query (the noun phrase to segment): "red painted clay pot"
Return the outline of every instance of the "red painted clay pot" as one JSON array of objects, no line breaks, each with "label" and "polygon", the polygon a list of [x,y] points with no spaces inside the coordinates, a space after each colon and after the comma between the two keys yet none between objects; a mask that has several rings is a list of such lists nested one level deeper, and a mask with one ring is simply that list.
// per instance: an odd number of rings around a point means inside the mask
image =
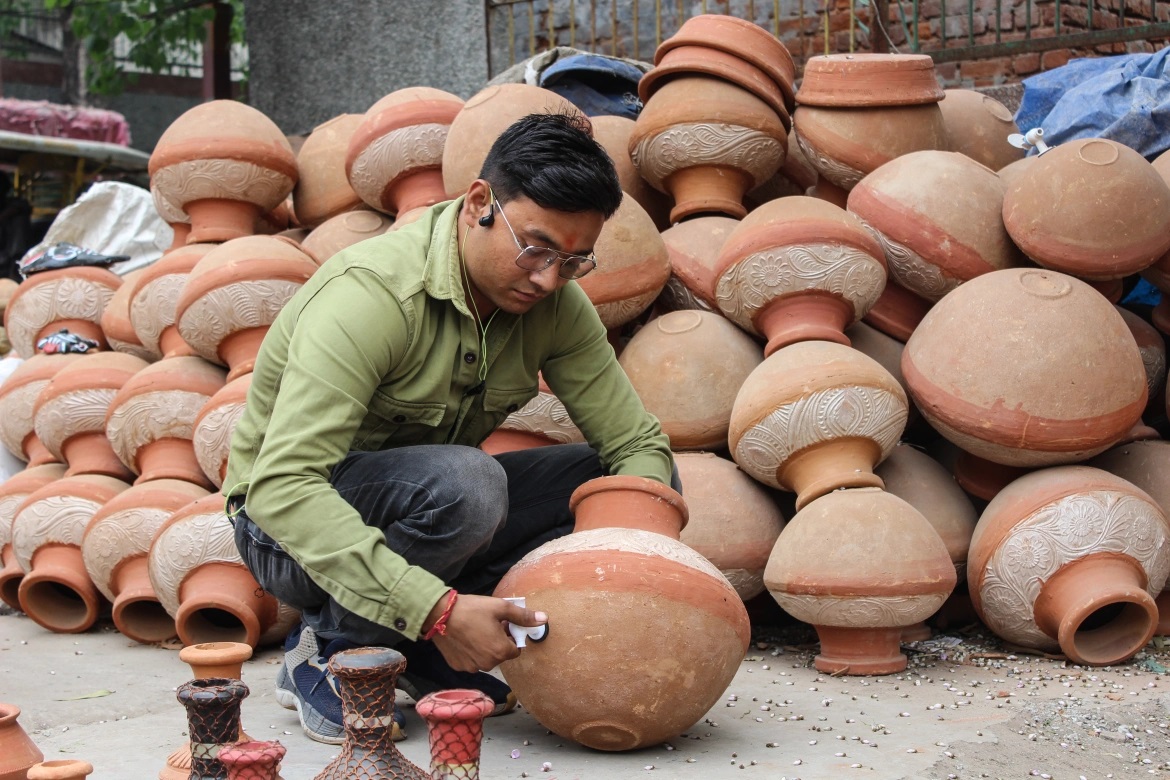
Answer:
[{"label": "red painted clay pot", "polygon": [[383,234],[389,230],[394,221],[384,214],[361,207],[328,219],[316,228],[305,238],[300,247],[318,266],[343,249],[364,240]]},{"label": "red painted clay pot", "polygon": [[217,488],[221,488],[225,477],[232,433],[244,410],[252,375],[248,373],[226,384],[211,397],[200,411],[194,422],[192,441],[196,459],[204,473]]},{"label": "red painted clay pot", "polygon": [[346,175],[345,160],[350,140],[365,116],[361,114],[341,114],[315,127],[297,152],[296,158],[299,177],[292,194],[297,223],[311,230],[332,217],[362,206],[362,200],[352,188]]},{"label": "red painted clay pot", "polygon": [[1019,133],[1011,111],[995,98],[973,90],[963,89],[946,89],[944,98],[939,104],[944,120],[951,150],[965,155],[994,171],[999,171],[1008,165],[1024,158],[1025,152],[1007,142],[1008,135]]},{"label": "red painted clay pot", "polygon": [[671,263],[672,275],[659,299],[670,297],[669,309],[697,309],[719,312],[716,298],[717,264],[720,253],[728,238],[739,222],[726,216],[693,217],[666,230],[661,233]]},{"label": "red painted clay pot", "polygon": [[645,210],[631,198],[623,198],[618,210],[605,224],[595,246],[595,254],[599,261],[598,268],[577,282],[594,305],[603,324],[610,329],[626,324],[646,310],[660,293],[670,275],[670,260],[660,234]]},{"label": "red painted clay pot", "polygon": [[62,759],[39,763],[30,768],[28,772],[28,780],[83,780],[94,771],[93,765],[85,761],[69,759]]},{"label": "red painted clay pot", "polygon": [[933,60],[926,54],[842,53],[810,57],[806,63],[797,102],[802,106],[845,107],[888,107],[935,104],[945,97],[935,73]]},{"label": "red painted clay pot", "polygon": [[36,435],[34,410],[37,397],[57,372],[83,358],[81,354],[39,354],[23,362],[0,386],[0,439],[8,450],[19,459],[28,461],[30,467],[55,462],[56,458]]},{"label": "red painted clay pot", "polygon": [[114,293],[104,311],[100,321],[100,326],[107,339],[111,349],[138,357],[146,361],[151,362],[159,359],[162,355],[157,350],[144,346],[137,333],[130,318],[131,295],[137,281],[148,270],[144,268],[130,272],[123,277],[123,282]]},{"label": "red painted clay pot", "polygon": [[21,711],[16,705],[0,703],[0,780],[25,780],[28,770],[44,758],[43,754],[32,741],[17,721]]},{"label": "red painted clay pot", "polygon": [[613,160],[623,192],[637,201],[652,219],[659,230],[665,230],[670,227],[669,213],[671,208],[670,199],[663,193],[653,188],[639,173],[630,156],[629,141],[635,125],[634,120],[624,117],[603,115],[590,117],[595,140],[603,147]]},{"label": "red painted clay pot", "polygon": [[217,757],[220,762],[226,766],[228,780],[279,780],[279,767],[287,749],[278,741],[259,742],[253,741],[238,743],[220,750]]},{"label": "red painted clay pot", "polygon": [[20,285],[4,311],[4,325],[14,353],[26,359],[37,353],[36,345],[39,340],[62,329],[97,342],[100,349],[108,348],[108,343],[100,325],[102,314],[122,282],[121,278],[105,269],[91,266],[78,266],[33,274]]},{"label": "red painted clay pot", "polygon": [[483,736],[483,720],[492,713],[495,705],[491,698],[479,691],[470,689],[454,689],[435,692],[424,697],[416,705],[416,712],[427,722],[431,756],[431,777],[478,780],[480,752]]},{"label": "red painted clay pot", "polygon": [[175,323],[176,306],[190,272],[203,257],[218,245],[212,244],[191,244],[170,252],[161,259],[143,270],[143,274],[131,287],[130,318],[141,343],[150,349],[167,357],[174,357],[195,354],[179,333]]}]

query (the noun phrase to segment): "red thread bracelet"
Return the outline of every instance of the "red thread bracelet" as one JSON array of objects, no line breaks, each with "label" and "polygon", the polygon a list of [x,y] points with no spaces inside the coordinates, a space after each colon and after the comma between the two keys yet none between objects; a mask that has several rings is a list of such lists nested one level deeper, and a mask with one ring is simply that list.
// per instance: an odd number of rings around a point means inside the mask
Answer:
[{"label": "red thread bracelet", "polygon": [[430,640],[436,635],[445,636],[447,627],[446,624],[452,612],[456,602],[458,594],[456,590],[452,588],[449,592],[446,606],[443,612],[435,622],[430,630],[425,633],[421,638],[425,641]]}]

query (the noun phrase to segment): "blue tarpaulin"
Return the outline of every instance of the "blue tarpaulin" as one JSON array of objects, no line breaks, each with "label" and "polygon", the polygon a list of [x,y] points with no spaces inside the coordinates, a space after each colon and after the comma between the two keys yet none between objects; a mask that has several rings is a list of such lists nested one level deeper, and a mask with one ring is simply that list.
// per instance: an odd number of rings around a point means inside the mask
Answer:
[{"label": "blue tarpaulin", "polygon": [[601,55],[581,54],[560,59],[541,73],[539,85],[563,96],[589,116],[604,115],[615,115],[636,119],[642,107],[637,94],[637,84],[643,74],[639,69],[618,59]]}]

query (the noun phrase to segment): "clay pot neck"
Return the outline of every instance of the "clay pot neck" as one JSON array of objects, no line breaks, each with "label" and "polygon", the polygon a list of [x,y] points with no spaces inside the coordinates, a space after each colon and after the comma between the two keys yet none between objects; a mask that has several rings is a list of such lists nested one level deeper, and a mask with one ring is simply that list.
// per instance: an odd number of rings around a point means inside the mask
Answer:
[{"label": "clay pot neck", "polygon": [[237,378],[253,371],[256,359],[262,342],[268,330],[269,326],[244,329],[230,334],[221,341],[218,350],[219,357],[231,368],[224,382],[230,382]]},{"label": "clay pot neck", "polygon": [[887,335],[905,343],[931,307],[931,303],[917,296],[898,285],[892,279],[888,279],[885,287],[878,299],[862,320]]},{"label": "clay pot neck", "polygon": [[162,330],[159,340],[159,346],[164,358],[197,356],[197,354],[186,341],[182,338],[176,325],[172,324]]},{"label": "clay pot neck", "polygon": [[651,479],[628,476],[609,476],[592,480],[579,487],[570,498],[570,507],[576,518],[574,532],[606,528],[623,528],[654,532],[677,540],[688,519],[687,507],[680,494],[669,487]]},{"label": "clay pot neck", "polygon": [[998,464],[963,451],[956,459],[953,468],[956,481],[967,493],[984,501],[990,501],[1005,487],[1016,479],[1028,473],[1028,469]]},{"label": "clay pot neck", "polygon": [[815,499],[839,488],[884,487],[884,483],[872,470],[882,456],[878,446],[869,438],[846,437],[820,442],[802,450],[789,459],[777,473],[778,481],[791,487],[798,495],[795,507],[799,510]]},{"label": "clay pot neck", "polygon": [[39,548],[33,555],[31,571],[26,574],[19,587],[19,602],[24,612],[42,627],[58,633],[77,633],[86,631],[96,622],[102,598],[85,570],[80,548],[72,545],[48,544]]},{"label": "clay pot neck", "polygon": [[36,435],[35,432],[30,432],[25,438],[22,444],[23,452],[28,456],[28,468],[58,462],[58,460]]},{"label": "clay pot neck", "polygon": [[467,689],[452,689],[429,694],[416,704],[416,712],[427,721],[432,761],[431,766],[432,777],[457,777],[475,780],[479,775],[479,763],[483,732],[483,720],[492,712],[494,705],[491,699],[479,691]]},{"label": "clay pot neck", "polygon": [[187,242],[192,226],[188,223],[168,223],[173,231],[173,239],[171,245],[162,253],[165,255],[184,246]]},{"label": "clay pot neck", "polygon": [[755,184],[750,176],[735,168],[713,165],[705,165],[680,169],[667,179],[666,186],[673,196],[676,204],[670,214],[671,223],[678,222],[689,217],[704,214],[719,214],[739,219],[746,217],[747,211],[743,204],[743,196]]},{"label": "clay pot neck", "polygon": [[67,759],[44,762],[30,768],[27,775],[29,780],[83,780],[95,770],[89,762]]},{"label": "clay pot neck", "polygon": [[191,218],[191,228],[186,244],[205,243],[221,243],[237,238],[253,235],[255,222],[259,219],[261,212],[260,208],[254,204],[242,201],[207,199],[189,202],[183,208]]},{"label": "clay pot neck", "polygon": [[192,441],[188,439],[164,438],[153,441],[139,449],[137,456],[140,475],[135,481],[135,485],[159,479],[172,479],[184,481],[211,490],[215,487],[207,478],[197,460]]},{"label": "clay pot neck", "polygon": [[430,168],[417,170],[388,184],[385,200],[391,213],[398,215],[417,208],[427,207],[447,200],[441,168]]},{"label": "clay pot neck", "polygon": [[758,313],[754,319],[756,328],[768,338],[764,354],[766,358],[788,345],[804,341],[826,341],[850,346],[850,342],[843,332],[853,320],[855,312],[851,304],[837,296],[817,290],[804,293],[785,296],[775,299]]},{"label": "clay pot neck", "polygon": [[814,662],[816,669],[823,672],[856,675],[879,675],[895,673],[904,670],[907,665],[907,658],[900,650],[903,627],[875,628],[851,628],[817,625],[816,629],[821,643],[821,650]]},{"label": "clay pot neck", "polygon": [[128,482],[134,479],[134,474],[117,458],[104,431],[91,431],[72,436],[62,444],[61,450],[68,467],[65,477],[87,474],[103,475]]},{"label": "clay pot neck", "polygon": [[111,615],[116,627],[129,638],[145,644],[163,641],[176,635],[174,621],[165,610],[159,601],[149,578],[147,555],[139,555],[123,560],[114,573],[112,589],[116,594]]},{"label": "clay pot neck", "polygon": [[180,652],[180,660],[189,665],[195,678],[222,677],[233,679],[241,679],[243,663],[252,657],[253,651],[251,646],[240,642],[207,642],[184,647]]},{"label": "clay pot neck", "polygon": [[241,642],[254,648],[259,641],[263,625],[269,624],[274,617],[275,601],[265,594],[247,569],[241,565],[221,562],[212,562],[199,567],[182,582],[180,597],[180,606],[175,616],[176,629],[181,641],[188,645],[219,641]]}]

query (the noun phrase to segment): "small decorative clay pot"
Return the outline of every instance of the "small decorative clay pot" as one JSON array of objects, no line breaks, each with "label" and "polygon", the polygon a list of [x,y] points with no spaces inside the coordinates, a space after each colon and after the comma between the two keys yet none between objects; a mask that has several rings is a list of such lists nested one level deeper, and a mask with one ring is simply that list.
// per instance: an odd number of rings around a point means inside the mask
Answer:
[{"label": "small decorative clay pot", "polygon": [[661,235],[671,261],[672,275],[660,297],[660,302],[669,296],[671,310],[694,309],[719,312],[716,293],[718,259],[723,246],[739,222],[728,217],[710,216],[692,218],[663,231]]},{"label": "small decorative clay pot", "polygon": [[480,691],[469,689],[453,689],[440,691],[427,695],[416,704],[416,712],[427,722],[431,756],[431,776],[464,780],[478,780],[480,754],[483,735],[483,720],[494,710],[494,701]]},{"label": "small decorative clay pot", "polygon": [[584,436],[573,422],[563,404],[553,393],[541,377],[538,384],[539,390],[537,395],[523,407],[509,415],[505,420],[481,445],[481,449],[493,455],[506,452],[542,446],[583,442]]},{"label": "small decorative clay pot", "polygon": [[236,743],[222,748],[216,758],[227,768],[227,780],[279,780],[279,773],[280,764],[286,752],[286,748],[278,741],[254,742]]},{"label": "small decorative clay pot", "polygon": [[995,98],[973,90],[963,89],[946,89],[944,98],[939,104],[944,120],[951,151],[961,153],[996,172],[1010,164],[1024,158],[1025,151],[1011,145],[1007,140],[1009,135],[1019,133],[1011,111]]},{"label": "small decorative clay pot", "polygon": [[387,232],[395,221],[381,213],[361,207],[333,217],[327,220],[314,229],[301,244],[301,248],[318,266],[346,247]]},{"label": "small decorative clay pot", "polygon": [[143,345],[134,327],[130,317],[131,295],[137,281],[148,270],[144,268],[133,271],[124,276],[122,285],[118,287],[102,314],[100,326],[107,339],[111,349],[138,357],[148,362],[158,360],[162,355],[157,350]]},{"label": "small decorative clay pot", "polygon": [[310,230],[336,215],[361,207],[362,201],[349,183],[345,167],[345,159],[351,137],[363,120],[363,114],[341,114],[315,127],[298,150],[296,155],[299,178],[292,194],[297,223]]},{"label": "small decorative clay pot", "polygon": [[0,578],[0,599],[13,609],[20,609],[18,591],[24,572],[17,559],[12,543],[13,522],[17,511],[28,495],[64,476],[65,468],[63,464],[47,464],[39,466],[31,466],[4,481],[0,486]]},{"label": "small decorative clay pot", "polygon": [[0,778],[7,780],[23,780],[29,768],[44,758],[43,754],[32,741],[17,721],[20,714],[20,708],[12,704],[0,703]]},{"label": "small decorative clay pot", "polygon": [[89,266],[77,266],[33,274],[19,286],[4,312],[4,325],[14,352],[25,359],[30,358],[37,353],[36,345],[39,339],[66,328],[70,333],[96,341],[101,349],[108,348],[108,343],[100,325],[103,313],[123,279],[105,269]]},{"label": "small decorative clay pot", "polygon": [[211,397],[200,411],[194,422],[192,442],[196,458],[203,472],[217,488],[221,488],[225,477],[232,433],[245,408],[247,395],[251,384],[252,374],[248,373],[226,384]]},{"label": "small decorative clay pot", "polygon": [[634,120],[624,117],[608,115],[590,117],[594,138],[605,150],[613,160],[623,192],[638,202],[652,219],[659,230],[665,230],[670,227],[669,213],[671,208],[670,199],[663,193],[653,188],[639,173],[630,156],[629,140],[635,126]]},{"label": "small decorative clay pot", "polygon": [[810,57],[806,63],[797,102],[802,106],[845,107],[888,107],[936,104],[945,97],[935,73],[933,60],[926,54],[842,53]]},{"label": "small decorative clay pot", "polygon": [[93,765],[85,761],[70,759],[61,759],[39,763],[29,768],[27,776],[29,780],[83,780],[94,771]]},{"label": "small decorative clay pot", "polygon": [[178,301],[191,270],[207,253],[216,248],[216,244],[189,244],[167,254],[160,260],[145,269],[131,289],[130,318],[141,343],[157,353],[170,357],[195,354],[182,338],[175,324],[175,312]]},{"label": "small decorative clay pot", "polygon": [[35,402],[40,393],[60,370],[82,359],[84,355],[73,353],[60,354],[39,354],[24,361],[0,386],[0,440],[14,456],[34,466],[55,462],[57,458],[38,437],[35,431]]}]

